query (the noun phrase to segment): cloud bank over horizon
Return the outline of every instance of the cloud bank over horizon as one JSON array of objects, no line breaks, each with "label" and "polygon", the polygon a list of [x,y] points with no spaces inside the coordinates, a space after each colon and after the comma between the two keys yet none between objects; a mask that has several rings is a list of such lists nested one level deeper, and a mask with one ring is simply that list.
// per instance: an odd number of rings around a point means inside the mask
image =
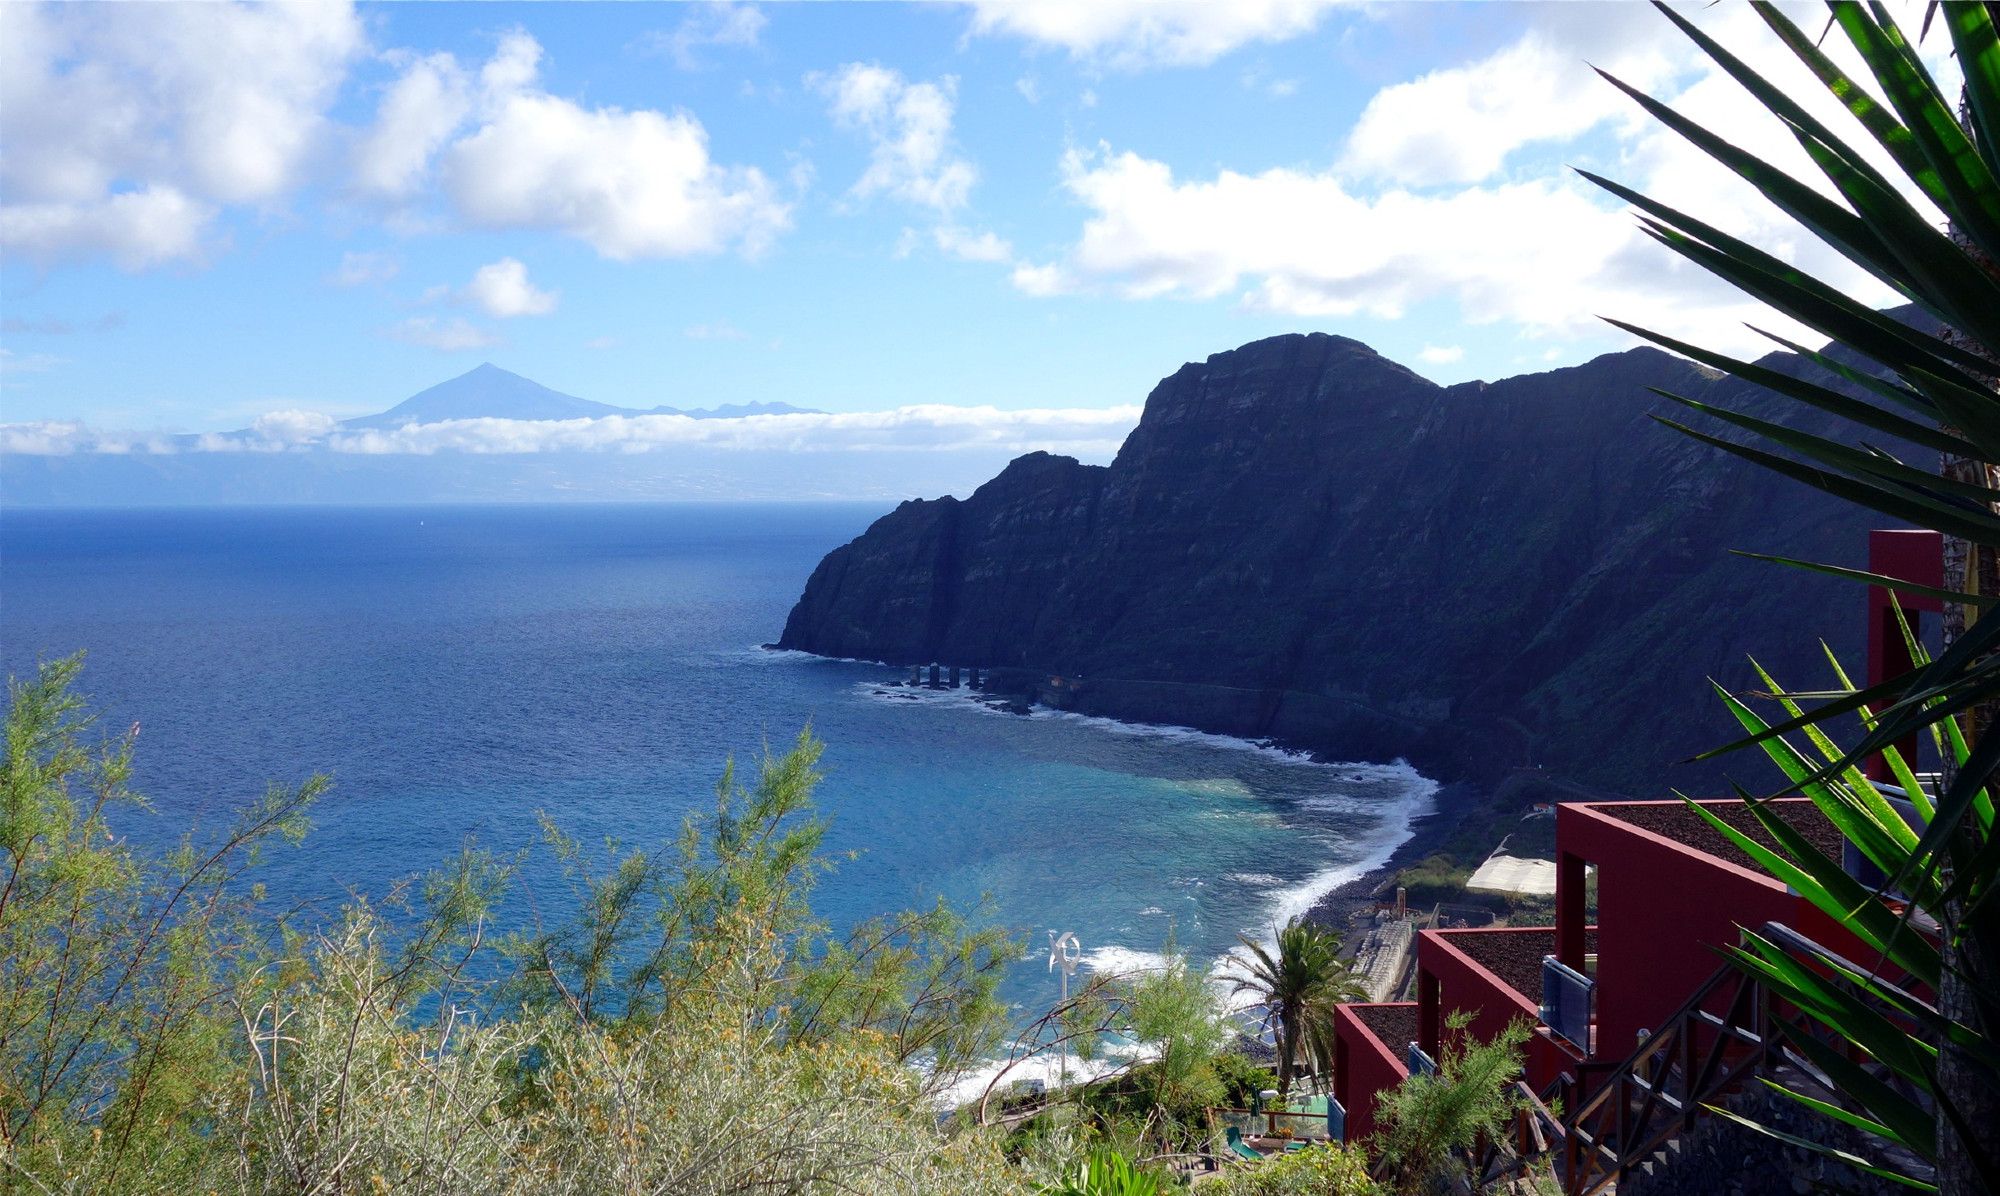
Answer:
[{"label": "cloud bank over horizon", "polygon": [[875,412],[766,414],[706,419],[672,413],[555,420],[476,418],[409,424],[393,429],[344,429],[328,415],[296,409],[266,413],[241,432],[181,435],[96,429],[80,421],[40,421],[0,424],[0,453],[30,456],[263,453],[325,453],[370,456],[430,456],[440,454],[643,453],[672,448],[695,448],[729,452],[826,453],[939,452],[979,449],[1010,453],[1045,451],[1101,460],[1113,455],[1142,414],[1137,404],[1102,408],[1024,409],[926,404]]}]

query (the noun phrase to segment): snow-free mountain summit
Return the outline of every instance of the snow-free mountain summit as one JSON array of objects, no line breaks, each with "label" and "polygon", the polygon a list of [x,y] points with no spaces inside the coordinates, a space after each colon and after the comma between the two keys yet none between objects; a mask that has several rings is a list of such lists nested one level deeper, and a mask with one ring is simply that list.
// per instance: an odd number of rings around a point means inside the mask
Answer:
[{"label": "snow-free mountain summit", "polygon": [[782,402],[756,402],[703,409],[685,409],[664,405],[643,409],[628,408],[569,395],[487,362],[467,372],[421,391],[386,411],[342,421],[342,427],[362,429],[391,429],[410,425],[479,418],[538,421],[605,418],[614,416],[681,415],[696,419],[733,418],[757,415],[810,414],[814,411]]}]

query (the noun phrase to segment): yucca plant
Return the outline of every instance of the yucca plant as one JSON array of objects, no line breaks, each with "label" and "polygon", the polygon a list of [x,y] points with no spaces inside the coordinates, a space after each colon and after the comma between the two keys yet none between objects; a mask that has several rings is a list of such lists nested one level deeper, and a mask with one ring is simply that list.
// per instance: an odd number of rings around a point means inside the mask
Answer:
[{"label": "yucca plant", "polygon": [[[1721,427],[1713,432],[1668,419],[1669,426],[1752,463],[1946,537],[1947,585],[1933,590],[1847,568],[1784,561],[1945,601],[1946,646],[1902,677],[1787,696],[1784,720],[1747,724],[1751,734],[1709,755],[1761,744],[1794,770],[1793,783],[1808,792],[1841,793],[1838,822],[1853,842],[1937,920],[1934,944],[1881,924],[1879,893],[1838,881],[1814,860],[1830,909],[1899,967],[1905,954],[1930,964],[1937,1000],[1918,1040],[1902,1039],[1859,1017],[1837,1025],[1880,1063],[1928,1074],[1939,1187],[1952,1194],[1994,1190],[2000,1170],[2000,1073],[1993,1046],[2000,1023],[2000,933],[1990,896],[2000,869],[1987,786],[2000,765],[2000,617],[1979,618],[2000,593],[2000,271],[2000,51],[1994,3],[1932,4],[1923,15],[1943,30],[1964,76],[1963,96],[1947,96],[1883,4],[1831,3],[1831,20],[1866,65],[1866,80],[1848,75],[1810,35],[1769,4],[1754,5],[1761,18],[1851,117],[1853,143],[1680,14],[1660,10],[1790,132],[1824,178],[1816,185],[1786,172],[1613,77],[1604,76],[1654,117],[1754,186],[1770,203],[1915,306],[1914,320],[1874,310],[1783,260],[1703,220],[1593,173],[1585,176],[1635,207],[1644,230],[1661,244],[1826,337],[1839,356],[1770,337],[1820,367],[1816,378],[1796,377],[1626,323],[1618,327],[1841,420],[1850,435],[1830,438],[1665,393]],[[1946,780],[1933,803],[1906,774],[1904,786],[1925,812],[1910,832],[1855,770],[1858,763],[1928,727],[1941,745]],[[1833,1014],[1814,976],[1752,937],[1738,962],[1761,973],[1802,1008]],[[1865,1127],[1897,1140],[1923,1137],[1909,1110],[1884,1101]],[[1937,467],[1904,461],[1869,439],[1888,437],[1938,455]],[[1822,728],[1849,715],[1863,716],[1863,734],[1835,750]],[[1812,758],[1777,745],[1793,731],[1813,736]],[[1914,1040],[1936,1054],[1922,1066],[1901,1053]],[[1856,147],[1871,141],[1890,167],[1882,170]],[[1945,216],[1942,226],[1910,197],[1921,196]]]}]

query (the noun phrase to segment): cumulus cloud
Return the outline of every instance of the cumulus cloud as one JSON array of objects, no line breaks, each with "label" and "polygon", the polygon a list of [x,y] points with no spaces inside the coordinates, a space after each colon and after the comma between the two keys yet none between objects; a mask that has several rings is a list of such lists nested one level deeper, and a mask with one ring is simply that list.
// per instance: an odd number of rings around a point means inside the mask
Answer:
[{"label": "cumulus cloud", "polygon": [[1464,348],[1458,345],[1444,346],[1425,345],[1417,354],[1421,361],[1428,364],[1453,364],[1464,358]]},{"label": "cumulus cloud", "polygon": [[556,308],[559,297],[557,292],[537,289],[529,280],[526,265],[511,256],[478,268],[461,296],[495,318],[551,314]]},{"label": "cumulus cloud", "polygon": [[973,0],[972,34],[1009,34],[1037,45],[1060,49],[1077,59],[1125,70],[1206,64],[1246,44],[1278,42],[1311,32],[1336,0],[1231,0],[1227,3],[1180,2],[1155,0]]},{"label": "cumulus cloud", "polygon": [[401,76],[385,91],[372,124],[357,141],[352,152],[353,185],[362,193],[389,200],[408,199],[423,187],[433,156],[469,115],[473,101],[471,79],[451,54],[440,53],[408,59]]},{"label": "cumulus cloud", "polygon": [[288,6],[222,4],[119,7],[0,5],[0,169],[0,246],[40,262],[104,256],[129,271],[200,257],[205,231],[223,205],[274,202],[296,184],[326,129],[325,111],[364,41],[360,23],[348,4]]},{"label": "cumulus cloud", "polygon": [[1376,197],[1357,195],[1334,173],[1276,169],[1253,175],[1224,171],[1212,178],[1181,180],[1162,162],[1104,148],[1067,156],[1063,185],[1090,213],[1076,242],[1060,261],[1017,266],[1013,283],[1031,296],[1100,291],[1130,298],[1236,298],[1246,308],[1323,317],[1362,313],[1393,319],[1425,299],[1452,298],[1468,323],[1509,321],[1535,332],[1560,333],[1595,328],[1594,312],[1657,305],[1666,294],[1659,264],[1634,258],[1640,239],[1628,218],[1577,183],[1555,178],[1429,195],[1396,190]]},{"label": "cumulus cloud", "polygon": [[[326,416],[288,410],[259,418],[246,435],[209,434],[193,439],[178,451],[219,452],[295,450],[309,446],[333,453],[378,455],[513,454],[548,452],[645,452],[675,448],[798,453],[930,451],[981,448],[1010,452],[1042,450],[1103,456],[1114,451],[1142,414],[1137,404],[1101,409],[1005,409],[932,404],[861,413],[761,415],[729,419],[699,419],[678,415],[640,415],[554,421],[472,419],[408,425],[395,429],[344,430]],[[177,451],[177,445],[127,434],[96,432],[79,423],[0,424],[0,451],[40,456],[82,452]]]},{"label": "cumulus cloud", "polygon": [[218,211],[217,206],[194,198],[170,185],[151,185],[97,199],[42,202],[0,203],[0,246],[44,264],[73,259],[108,258],[123,270],[133,272],[201,257],[203,233]]},{"label": "cumulus cloud", "polygon": [[643,49],[669,57],[681,70],[699,70],[705,65],[699,51],[709,47],[752,48],[756,47],[769,18],[754,4],[715,1],[692,7],[672,32],[654,32],[641,40]]},{"label": "cumulus cloud", "polygon": [[1651,91],[1694,65],[1699,51],[1690,43],[1661,36],[1659,15],[1646,6],[1607,6],[1582,20],[1569,19],[1551,30],[1532,30],[1490,57],[1383,88],[1371,98],[1349,135],[1341,167],[1346,175],[1420,186],[1480,181],[1498,173],[1510,155],[1534,143],[1571,140],[1608,121],[1630,118],[1633,106],[1590,69],[1595,62],[1637,87]]},{"label": "cumulus cloud", "polygon": [[457,352],[494,346],[500,343],[498,337],[462,318],[443,318],[431,316],[415,316],[385,330],[385,335],[402,342],[447,352]]},{"label": "cumulus cloud", "polygon": [[328,282],[335,286],[346,288],[390,281],[401,271],[401,260],[392,254],[378,251],[345,251],[337,268],[328,276]]},{"label": "cumulus cloud", "polygon": [[[1316,317],[1398,317],[1420,302],[1446,300],[1467,324],[1506,322],[1533,336],[1603,335],[1600,312],[1699,337],[1721,348],[1760,352],[1769,345],[1740,325],[1750,319],[1779,330],[1801,330],[1650,242],[1624,207],[1552,163],[1537,172],[1513,169],[1516,152],[1540,142],[1562,147],[1564,157],[1607,164],[1606,171],[1763,245],[1868,302],[1886,306],[1896,297],[1757,199],[1742,181],[1651,123],[1590,72],[1584,60],[1593,51],[1619,55],[1618,68],[1666,93],[1679,109],[1805,175],[1813,169],[1789,135],[1719,70],[1657,50],[1678,36],[1664,26],[1640,36],[1627,26],[1659,14],[1616,6],[1553,6],[1540,27],[1480,63],[1387,88],[1370,104],[1340,160],[1326,166],[1180,176],[1166,162],[1104,145],[1064,155],[1061,184],[1085,215],[1068,248],[1044,260],[1014,263],[1011,281],[1026,295],[1100,293],[1132,298],[1231,298],[1245,308]],[[1786,52],[1751,13],[1698,16],[1756,63],[1785,78]]]},{"label": "cumulus cloud", "polygon": [[945,214],[965,204],[977,171],[959,152],[951,139],[957,79],[949,75],[935,81],[909,82],[896,70],[859,62],[846,64],[831,75],[813,77],[808,81],[828,98],[830,113],[839,126],[862,133],[871,143],[869,166],[850,191],[859,198],[882,194]]},{"label": "cumulus cloud", "polygon": [[541,47],[520,32],[505,39],[498,54],[481,70],[481,87],[488,98],[477,128],[445,149],[439,166],[444,190],[462,219],[482,228],[552,229],[585,241],[604,257],[620,260],[713,254],[734,247],[751,256],[761,252],[790,224],[790,207],[758,169],[720,166],[710,158],[706,129],[690,113],[586,107],[534,88]]}]

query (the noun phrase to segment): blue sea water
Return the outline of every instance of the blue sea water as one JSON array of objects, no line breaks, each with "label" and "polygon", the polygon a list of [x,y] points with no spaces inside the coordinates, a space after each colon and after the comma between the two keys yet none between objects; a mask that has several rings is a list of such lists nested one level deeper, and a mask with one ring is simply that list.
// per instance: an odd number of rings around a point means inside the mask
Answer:
[{"label": "blue sea water", "polygon": [[[816,561],[883,513],[875,504],[687,504],[5,512],[0,519],[0,662],[17,677],[43,659],[88,649],[83,685],[111,730],[139,724],[135,785],[154,805],[119,824],[140,840],[218,828],[267,785],[327,771],[336,783],[303,847],[274,849],[263,871],[275,902],[339,903],[349,892],[374,893],[449,856],[467,838],[507,852],[535,843],[541,810],[583,842],[666,843],[689,811],[706,810],[725,759],[752,762],[810,725],[827,743],[820,807],[832,818],[831,849],[860,854],[822,883],[815,905],[835,925],[933,900],[989,901],[993,918],[1044,943],[1045,928],[1074,929],[1098,967],[1155,953],[1169,935],[1206,963],[1387,854],[1426,807],[1432,785],[1404,766],[1324,764],[1225,738],[1055,714],[1006,715],[959,696],[897,689],[897,669],[766,651]],[[568,897],[545,852],[530,857],[507,914],[518,919],[562,910]],[[1009,994],[1026,1008],[1053,1000],[1053,979],[1033,957],[1010,979]]]}]

